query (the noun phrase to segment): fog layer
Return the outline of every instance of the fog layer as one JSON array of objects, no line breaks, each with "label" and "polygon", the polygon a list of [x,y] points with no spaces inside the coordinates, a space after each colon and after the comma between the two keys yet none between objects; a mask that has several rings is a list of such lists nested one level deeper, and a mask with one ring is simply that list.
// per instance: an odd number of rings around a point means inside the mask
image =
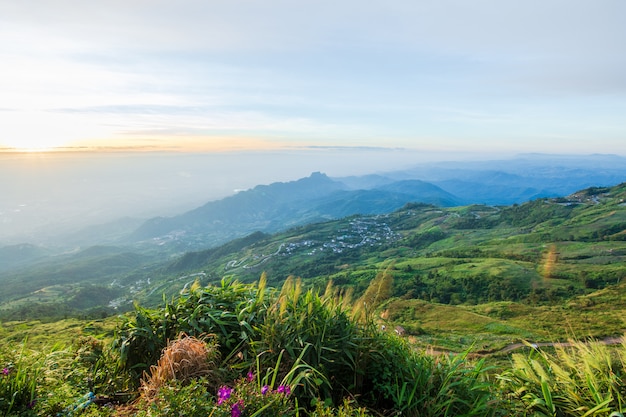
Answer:
[{"label": "fog layer", "polygon": [[[155,216],[174,215],[206,203],[261,184],[299,179],[319,170],[330,176],[360,175],[405,168],[420,162],[444,159],[444,155],[428,154],[398,149],[340,148],[314,148],[303,150],[283,151],[216,153],[170,153],[148,152],[120,153],[107,152],[75,153],[0,153],[0,245],[25,242],[40,243],[56,236],[73,232],[85,226],[105,223],[125,216],[143,219]],[[459,156],[445,155],[450,158]]]}]

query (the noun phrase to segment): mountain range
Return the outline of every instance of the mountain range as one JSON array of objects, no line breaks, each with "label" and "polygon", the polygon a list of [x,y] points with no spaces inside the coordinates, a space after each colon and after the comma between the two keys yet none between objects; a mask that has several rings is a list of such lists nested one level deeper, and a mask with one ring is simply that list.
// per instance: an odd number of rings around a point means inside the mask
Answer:
[{"label": "mountain range", "polygon": [[256,231],[271,233],[298,225],[335,219],[355,214],[381,214],[396,210],[409,202],[432,204],[439,207],[450,207],[474,204],[501,206],[518,204],[538,198],[564,196],[586,187],[615,185],[626,180],[626,158],[610,155],[595,155],[584,157],[568,157],[527,155],[513,160],[454,163],[439,163],[386,173],[353,177],[331,178],[319,172],[295,181],[257,186],[221,200],[208,202],[200,207],[173,217],[159,217],[148,220],[125,238],[124,244],[159,245],[179,252],[215,246]]},{"label": "mountain range", "polygon": [[[545,246],[554,232],[549,224],[559,225],[566,221],[567,207],[588,210],[590,218],[599,217],[593,227],[560,228],[558,239],[591,239],[595,235],[611,235],[613,240],[619,240],[623,229],[623,201],[613,205],[612,211],[598,212],[591,199],[583,205],[574,197],[590,185],[591,195],[602,194],[598,190],[626,181],[626,159],[614,156],[597,155],[583,158],[555,157],[551,159],[530,157],[507,161],[453,163],[354,177],[332,178],[319,172],[297,180],[256,186],[172,217],[158,217],[146,220],[124,218],[114,223],[93,226],[63,239],[65,246],[47,247],[26,243],[0,247],[0,277],[4,290],[0,298],[3,308],[16,309],[22,300],[53,300],[82,299],[88,286],[105,286],[108,300],[140,294],[145,298],[166,288],[171,289],[189,276],[215,280],[225,274],[236,273],[251,279],[261,273],[260,265],[275,273],[275,279],[283,279],[290,272],[317,278],[333,272],[338,265],[348,265],[365,250],[364,241],[376,249],[379,242],[393,242],[400,236],[410,240],[413,249],[434,251],[443,241],[449,250],[467,250],[467,236],[491,234],[495,242],[509,234],[517,235],[544,229],[548,232],[532,237]],[[409,233],[397,225],[391,226],[372,219],[400,211],[418,213],[423,224]],[[313,258],[301,256],[300,262],[285,261],[284,250],[313,252],[323,250],[309,245],[320,240],[326,242],[332,261],[307,263]],[[268,253],[281,253],[283,257],[269,257],[262,251],[248,254],[256,262],[246,261],[239,252],[255,245],[266,245]],[[286,238],[285,232],[309,238]],[[515,218],[515,223],[506,223],[507,216]],[[361,229],[374,232],[363,234]]]}]

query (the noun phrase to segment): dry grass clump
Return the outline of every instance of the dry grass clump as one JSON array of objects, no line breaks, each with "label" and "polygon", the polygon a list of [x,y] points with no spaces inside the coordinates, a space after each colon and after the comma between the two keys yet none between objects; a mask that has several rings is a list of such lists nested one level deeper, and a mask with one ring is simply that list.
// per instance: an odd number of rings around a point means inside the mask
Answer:
[{"label": "dry grass clump", "polygon": [[[146,399],[153,398],[161,387],[171,380],[178,380],[184,383],[200,377],[208,377],[209,381],[217,378],[217,366],[219,362],[219,352],[216,340],[212,338],[209,342],[185,335],[180,335],[177,340],[169,342],[167,347],[163,351],[157,365],[150,368],[150,375],[144,374],[140,389],[141,395]],[[216,381],[216,385],[220,382]]]}]

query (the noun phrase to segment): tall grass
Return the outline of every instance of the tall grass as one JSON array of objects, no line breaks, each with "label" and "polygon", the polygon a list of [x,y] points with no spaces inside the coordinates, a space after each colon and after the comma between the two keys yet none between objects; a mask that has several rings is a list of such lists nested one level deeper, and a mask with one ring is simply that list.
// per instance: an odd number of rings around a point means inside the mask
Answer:
[{"label": "tall grass", "polygon": [[[266,363],[274,363],[281,354],[282,373],[285,374],[298,361],[306,364],[317,371],[318,377],[304,381],[300,391],[306,392],[308,396],[317,395],[329,399],[343,390],[351,390],[355,385],[359,335],[358,327],[349,317],[343,306],[341,299],[329,286],[323,295],[313,290],[303,292],[300,280],[290,277],[285,282],[274,303],[268,308],[264,322],[260,329],[260,336],[253,345],[256,354],[261,356]],[[336,392],[332,393],[335,386]]]},{"label": "tall grass", "polygon": [[25,416],[57,411],[63,408],[63,401],[76,392],[66,388],[64,383],[68,381],[75,383],[84,375],[80,370],[73,369],[72,365],[76,363],[76,357],[71,351],[58,345],[36,351],[29,349],[27,339],[17,348],[13,349],[4,347],[0,353],[0,416],[13,416],[20,415]]},{"label": "tall grass", "polygon": [[365,385],[361,393],[367,404],[377,410],[383,410],[388,414],[418,417],[461,416],[495,416],[502,411],[502,405],[493,387],[490,377],[493,373],[493,368],[486,367],[484,361],[473,362],[468,359],[466,354],[451,356],[446,355],[434,356],[415,350],[406,340],[395,335],[377,332],[370,338],[370,351],[365,364]]},{"label": "tall grass", "polygon": [[155,365],[168,342],[177,338],[181,333],[198,337],[209,334],[215,335],[223,358],[231,358],[240,357],[245,360],[254,360],[248,348],[249,343],[258,337],[258,329],[265,317],[266,283],[264,275],[257,285],[248,285],[225,279],[221,281],[220,285],[203,287],[196,284],[181,294],[179,298],[165,304],[162,309],[152,310],[136,306],[134,315],[123,324],[116,342],[120,353],[119,361],[122,369],[129,373],[136,386],[141,377],[151,366]]},{"label": "tall grass", "polygon": [[42,362],[39,358],[33,361],[33,356],[26,356],[26,342],[24,342],[20,351],[16,352],[10,352],[0,357],[0,365],[2,368],[0,375],[0,413],[4,416],[17,415],[21,413],[25,413],[33,409],[36,403],[38,382],[42,368]]},{"label": "tall grass", "polygon": [[622,415],[626,408],[626,341],[616,347],[594,342],[571,341],[567,344],[556,346],[552,354],[532,347],[529,355],[517,354],[512,355],[512,368],[500,375],[504,394],[508,396],[512,408],[522,415],[553,416],[615,416]]},{"label": "tall grass", "polygon": [[[263,280],[256,286],[224,281],[220,287],[193,288],[178,300],[157,311],[138,309],[134,320],[126,324],[121,344],[128,365],[132,354],[144,353],[142,360],[153,360],[152,348],[162,345],[166,335],[169,339],[172,331],[212,332],[221,344],[230,342],[226,349],[222,366],[230,371],[232,378],[242,377],[248,371],[255,370],[258,380],[271,387],[280,381],[281,386],[289,386],[298,403],[305,407],[321,403],[341,406],[346,398],[356,400],[361,405],[387,413],[401,412],[408,416],[494,415],[494,398],[487,385],[487,373],[482,365],[469,363],[464,356],[437,358],[415,352],[406,341],[392,333],[383,333],[371,315],[359,313],[356,320],[344,295],[329,285],[323,293],[312,289],[304,290],[299,279],[290,276],[279,292],[266,292]],[[133,367],[146,366],[135,357]]]}]

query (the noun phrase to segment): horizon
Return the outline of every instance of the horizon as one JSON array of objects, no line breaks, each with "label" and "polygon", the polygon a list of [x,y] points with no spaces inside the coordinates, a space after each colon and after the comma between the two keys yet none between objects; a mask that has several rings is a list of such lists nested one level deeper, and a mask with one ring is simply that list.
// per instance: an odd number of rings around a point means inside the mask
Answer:
[{"label": "horizon", "polygon": [[[520,154],[516,155],[427,153],[395,148],[314,147],[288,150],[211,152],[206,153],[157,151],[153,152],[0,152],[0,177],[11,179],[0,183],[0,222],[2,226],[0,244],[41,241],[78,231],[89,225],[103,224],[123,218],[143,219],[174,216],[260,185],[293,181],[310,176],[314,172],[320,172],[335,180],[374,175],[435,182],[442,169],[459,173],[472,171],[501,172],[528,178],[535,176],[528,167],[550,167],[555,172],[574,170],[599,178],[616,178],[615,182],[624,182],[614,175],[626,171],[624,157],[613,154],[576,155],[570,154]],[[587,185],[612,185],[605,179],[602,184],[592,182]],[[545,178],[535,185],[539,191],[545,182]]]}]

